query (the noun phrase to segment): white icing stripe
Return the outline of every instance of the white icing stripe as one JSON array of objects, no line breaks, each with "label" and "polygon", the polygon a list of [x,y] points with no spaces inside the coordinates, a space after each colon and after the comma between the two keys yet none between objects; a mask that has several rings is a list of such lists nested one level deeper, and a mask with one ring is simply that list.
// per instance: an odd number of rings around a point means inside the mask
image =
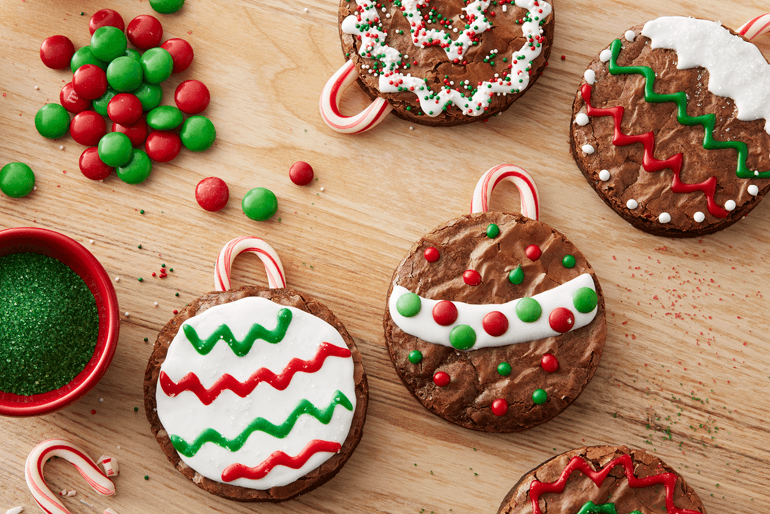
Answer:
[{"label": "white icing stripe", "polygon": [[490,199],[495,187],[503,180],[511,181],[518,189],[521,200],[521,215],[535,220],[539,220],[539,194],[534,180],[528,172],[519,166],[508,164],[503,164],[494,167],[484,173],[476,184],[470,209],[471,213],[488,212]]},{"label": "white icing stripe", "polygon": [[[412,317],[402,316],[397,309],[397,300],[409,290],[401,286],[394,286],[388,303],[391,317],[399,328],[406,333],[431,343],[452,347],[449,338],[451,330],[458,325],[468,325],[476,332],[476,342],[468,351],[489,347],[494,347],[527,342],[561,334],[550,327],[548,317],[553,310],[560,307],[567,308],[573,313],[575,320],[572,331],[588,325],[595,317],[598,307],[587,313],[578,313],[573,304],[573,296],[578,289],[587,287],[595,291],[595,286],[591,274],[583,274],[555,288],[533,296],[542,307],[542,314],[537,321],[529,323],[521,322],[516,313],[516,306],[521,299],[502,304],[486,304],[476,305],[459,302],[453,302],[458,311],[458,319],[450,326],[440,326],[434,321],[432,313],[434,307],[440,301],[421,298],[421,308],[418,314]],[[488,335],[481,324],[484,316],[493,311],[503,312],[509,323],[508,329],[503,335],[495,337]]]},{"label": "white icing stripe", "polygon": [[233,261],[240,253],[248,252],[256,254],[264,264],[270,288],[286,288],[284,271],[280,259],[274,249],[267,243],[261,239],[254,237],[244,236],[233,239],[224,246],[216,260],[214,273],[215,277],[215,291],[226,291],[230,289],[230,272]]},{"label": "white icing stripe", "polygon": [[756,46],[733,34],[716,22],[684,17],[663,17],[646,23],[641,34],[651,39],[651,47],[671,49],[677,52],[677,69],[688,69],[698,66],[708,69],[709,75],[708,90],[715,95],[733,99],[738,110],[737,119],[745,121],[765,119],[765,130],[770,134],[770,66]]},{"label": "white icing stripe", "polygon": [[739,28],[737,32],[742,35],[751,40],[760,35],[770,32],[770,13],[766,13],[751,20]]}]

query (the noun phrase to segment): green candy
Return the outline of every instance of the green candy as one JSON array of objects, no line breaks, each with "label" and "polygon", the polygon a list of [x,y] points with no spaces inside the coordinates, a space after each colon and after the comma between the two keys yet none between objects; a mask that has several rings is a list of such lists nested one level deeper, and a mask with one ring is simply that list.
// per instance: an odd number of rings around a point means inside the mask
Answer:
[{"label": "green candy", "polygon": [[594,290],[588,287],[582,287],[575,292],[573,296],[573,306],[581,313],[588,313],[594,310],[598,303],[598,295]]},{"label": "green candy", "polygon": [[544,404],[547,400],[548,396],[546,391],[542,389],[536,389],[532,395],[532,399],[535,404],[540,405]]},{"label": "green candy", "polygon": [[149,111],[157,107],[160,103],[163,96],[163,92],[161,86],[154,84],[150,84],[144,81],[141,86],[132,92],[140,101],[145,112]]},{"label": "green candy", "polygon": [[419,313],[421,309],[421,298],[416,294],[409,292],[399,296],[396,305],[397,310],[403,317],[413,317]]},{"label": "green candy", "polygon": [[572,268],[576,265],[576,260],[574,256],[568,254],[563,257],[562,262],[563,266],[566,268]]},{"label": "green candy", "polygon": [[99,157],[107,166],[114,167],[118,167],[125,166],[132,159],[133,153],[132,145],[130,140],[125,134],[118,132],[107,133],[99,142],[98,147],[98,153]]},{"label": "green candy", "polygon": [[82,47],[75,52],[71,60],[71,70],[73,74],[82,66],[88,64],[95,65],[106,71],[107,67],[107,64],[93,55],[91,48],[89,45]]},{"label": "green candy", "polygon": [[159,13],[164,14],[169,14],[174,13],[181,9],[184,4],[185,0],[150,0],[150,5],[152,9]]},{"label": "green candy", "polygon": [[18,198],[26,196],[33,190],[35,183],[35,175],[31,168],[26,164],[19,162],[12,162],[5,165],[0,171],[0,191],[12,198]]},{"label": "green candy", "polygon": [[498,373],[502,376],[508,376],[512,373],[512,368],[510,364],[506,362],[500,362],[502,363],[498,364],[497,369]]},{"label": "green candy", "polygon": [[513,284],[518,285],[522,283],[524,279],[524,273],[520,265],[515,269],[510,271],[508,275],[509,281]]},{"label": "green candy", "polygon": [[515,308],[517,316],[521,321],[528,323],[534,322],[538,320],[542,313],[542,309],[538,301],[533,298],[528,297],[524,297],[517,303]]},{"label": "green candy", "polygon": [[44,137],[51,139],[57,139],[67,134],[70,123],[70,117],[65,108],[58,104],[52,103],[45,105],[39,109],[35,116],[35,125],[38,132]]},{"label": "green candy", "polygon": [[204,151],[211,147],[216,138],[216,131],[212,122],[206,116],[197,115],[190,117],[185,121],[180,133],[180,137],[182,142],[185,147],[192,151]]},{"label": "green candy", "polygon": [[449,336],[449,340],[453,347],[459,350],[465,350],[470,348],[476,343],[476,333],[469,325],[458,325],[452,329]]},{"label": "green candy", "polygon": [[423,357],[422,353],[418,350],[414,350],[409,353],[408,358],[411,363],[416,364],[420,363],[422,361]]},{"label": "green candy", "polygon": [[152,109],[147,115],[147,123],[152,129],[166,131],[175,129],[182,124],[183,118],[182,112],[176,106],[162,106]]},{"label": "green candy", "polygon": [[172,73],[173,67],[173,59],[168,51],[159,47],[148,49],[141,57],[141,64],[144,75],[144,80],[149,83],[154,84],[159,84],[168,79]]},{"label": "green candy", "polygon": [[125,56],[130,57],[138,62],[142,61],[141,60],[141,55],[137,50],[133,49],[127,49],[125,53]]},{"label": "green candy", "polygon": [[125,34],[118,28],[111,26],[104,26],[99,28],[93,33],[90,45],[92,54],[98,59],[106,62],[110,62],[116,58],[126,54],[127,46],[127,40]]},{"label": "green candy", "polygon": [[132,156],[128,163],[122,166],[116,168],[116,175],[124,182],[130,184],[137,184],[142,182],[148,178],[152,169],[152,163],[149,157],[144,151],[137,149],[133,149]]},{"label": "green candy", "polygon": [[109,85],[118,92],[130,92],[140,87],[142,82],[143,73],[141,64],[131,57],[125,56],[114,59],[109,65],[106,72]]},{"label": "green candy", "polygon": [[107,109],[109,102],[118,92],[113,89],[108,87],[107,92],[101,97],[97,99],[92,102],[93,109],[98,113],[103,116],[108,116]]},{"label": "green candy", "polygon": [[274,215],[277,210],[277,198],[273,192],[265,188],[257,187],[247,192],[242,201],[242,210],[246,216],[253,220],[260,221],[265,221]]},{"label": "green candy", "polygon": [[492,239],[497,237],[500,233],[500,230],[497,224],[491,223],[493,224],[489,224],[486,230],[486,234],[488,238]]}]

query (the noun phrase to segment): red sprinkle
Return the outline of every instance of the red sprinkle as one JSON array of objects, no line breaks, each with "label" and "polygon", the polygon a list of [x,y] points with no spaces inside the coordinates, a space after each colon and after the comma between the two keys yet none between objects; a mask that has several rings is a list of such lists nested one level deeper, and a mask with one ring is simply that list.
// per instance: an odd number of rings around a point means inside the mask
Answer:
[{"label": "red sprinkle", "polygon": [[440,257],[440,254],[438,250],[434,247],[427,247],[424,252],[424,256],[427,261],[432,263],[438,261]]},{"label": "red sprinkle", "polygon": [[541,362],[541,366],[547,373],[552,373],[558,370],[559,366],[558,360],[555,355],[548,353],[543,355]]},{"label": "red sprinkle", "polygon": [[437,303],[432,310],[432,314],[435,322],[442,326],[448,326],[455,322],[458,316],[458,311],[455,305],[450,301],[445,300]]},{"label": "red sprinkle", "polygon": [[473,270],[466,270],[463,275],[463,279],[466,284],[472,286],[476,286],[480,285],[482,281],[481,276],[477,271]]},{"label": "red sprinkle", "polygon": [[489,313],[483,318],[482,323],[483,329],[490,335],[494,337],[501,336],[508,330],[509,322],[506,316],[502,312],[494,311]]},{"label": "red sprinkle", "polygon": [[174,309],[176,310],[173,310],[173,314],[176,314],[174,315],[178,314],[178,310]]},{"label": "red sprinkle", "polygon": [[542,253],[541,249],[536,245],[530,245],[525,249],[525,253],[528,258],[533,261],[537,260],[541,257]]},{"label": "red sprinkle", "polygon": [[448,385],[451,380],[449,375],[446,372],[440,371],[434,374],[433,380],[434,384],[440,387],[444,387]]},{"label": "red sprinkle", "polygon": [[506,400],[501,398],[498,398],[493,401],[491,405],[491,409],[493,414],[497,416],[502,416],[507,413],[508,409],[508,404]]}]

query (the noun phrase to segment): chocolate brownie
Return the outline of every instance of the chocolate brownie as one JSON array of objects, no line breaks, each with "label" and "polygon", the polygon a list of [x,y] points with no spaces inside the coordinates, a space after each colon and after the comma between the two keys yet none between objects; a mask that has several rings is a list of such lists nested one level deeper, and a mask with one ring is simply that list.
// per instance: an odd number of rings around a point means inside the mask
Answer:
[{"label": "chocolate brownie", "polygon": [[[653,455],[643,450],[630,450],[626,447],[594,446],[573,450],[553,458],[523,476],[511,490],[501,504],[498,514],[537,514],[546,513],[595,514],[622,514],[640,512],[652,514],[705,514],[706,510],[697,494],[675,470]],[[669,493],[671,502],[667,501]]]},{"label": "chocolate brownie", "polygon": [[670,237],[696,237],[726,228],[747,215],[770,189],[770,127],[770,66],[753,44],[718,23],[691,18],[668,17],[633,27],[594,58],[585,74],[574,103],[571,124],[571,151],[579,167],[589,183],[609,206],[635,227],[649,233]]},{"label": "chocolate brownie", "polygon": [[361,439],[368,400],[368,386],[358,349],[342,324],[327,307],[305,294],[285,288],[244,287],[236,291],[208,293],[192,302],[159,332],[144,378],[145,408],[153,433],[168,459],[185,477],[209,493],[239,501],[284,501],[310,491],[331,479],[344,465]]},{"label": "chocolate brownie", "polygon": [[372,98],[385,97],[393,107],[396,115],[411,122],[427,125],[450,126],[486,119],[505,110],[531,87],[543,72],[550,54],[554,31],[553,0],[508,0],[492,3],[487,0],[473,0],[464,5],[460,1],[435,0],[429,3],[416,0],[396,0],[390,3],[372,0],[341,0],[339,12],[340,33],[343,51],[347,57],[355,62],[362,88]]},{"label": "chocolate brownie", "polygon": [[574,401],[592,378],[600,360],[606,336],[605,307],[599,283],[584,255],[564,236],[545,224],[519,215],[490,212],[462,216],[440,226],[417,242],[395,271],[388,293],[384,326],[387,347],[396,370],[407,388],[428,410],[451,422],[470,429],[491,432],[518,432],[550,420]]}]

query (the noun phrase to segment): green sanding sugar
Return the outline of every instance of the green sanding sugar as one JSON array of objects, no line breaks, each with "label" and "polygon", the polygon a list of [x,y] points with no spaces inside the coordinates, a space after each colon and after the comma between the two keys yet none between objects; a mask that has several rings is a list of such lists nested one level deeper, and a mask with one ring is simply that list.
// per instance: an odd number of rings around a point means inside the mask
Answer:
[{"label": "green sanding sugar", "polygon": [[66,385],[84,368],[93,355],[98,337],[99,322],[95,298],[81,278],[66,265],[54,258],[32,253],[17,253],[0,257],[0,391],[26,396],[48,392]]}]

